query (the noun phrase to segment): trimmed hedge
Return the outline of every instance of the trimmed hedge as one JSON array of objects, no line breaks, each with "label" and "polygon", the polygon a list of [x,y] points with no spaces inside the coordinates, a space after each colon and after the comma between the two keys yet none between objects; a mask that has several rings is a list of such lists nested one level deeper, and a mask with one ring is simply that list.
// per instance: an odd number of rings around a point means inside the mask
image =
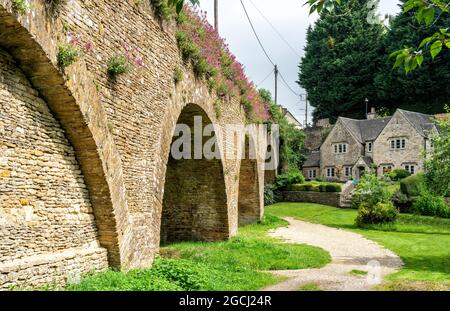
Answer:
[{"label": "trimmed hedge", "polygon": [[289,191],[302,191],[321,192],[338,193],[342,191],[342,187],[340,184],[334,183],[306,183],[304,184],[293,184],[287,187],[288,192]]},{"label": "trimmed hedge", "polygon": [[420,195],[420,191],[422,186],[425,182],[425,176],[422,172],[418,174],[414,175],[401,180],[400,185],[401,192],[406,195],[410,197],[415,197]]},{"label": "trimmed hedge", "polygon": [[401,180],[407,177],[411,176],[411,174],[407,171],[404,169],[396,169],[389,173],[388,175],[390,179],[396,181]]}]

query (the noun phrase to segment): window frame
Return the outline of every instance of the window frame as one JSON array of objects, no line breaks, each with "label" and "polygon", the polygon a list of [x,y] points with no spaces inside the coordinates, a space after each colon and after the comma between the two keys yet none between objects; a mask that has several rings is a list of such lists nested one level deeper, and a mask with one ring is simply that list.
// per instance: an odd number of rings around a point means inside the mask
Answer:
[{"label": "window frame", "polygon": [[390,150],[393,151],[397,151],[406,150],[407,143],[407,139],[405,138],[391,138],[390,140],[389,138],[390,144]]}]

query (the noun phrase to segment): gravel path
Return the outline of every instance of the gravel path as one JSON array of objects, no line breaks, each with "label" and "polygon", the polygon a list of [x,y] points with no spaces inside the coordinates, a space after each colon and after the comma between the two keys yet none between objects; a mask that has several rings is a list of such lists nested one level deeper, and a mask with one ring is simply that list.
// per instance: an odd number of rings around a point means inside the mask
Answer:
[{"label": "gravel path", "polygon": [[[390,251],[358,234],[317,224],[310,223],[290,218],[285,218],[289,223],[289,227],[279,228],[270,232],[270,236],[281,238],[287,242],[317,246],[329,252],[332,258],[332,262],[323,268],[314,269],[271,271],[272,274],[288,277],[286,281],[264,289],[268,291],[295,291],[306,285],[315,284],[320,290],[339,291],[360,291],[369,290],[374,286],[380,284],[385,276],[397,271],[402,267],[403,263],[399,257]],[[350,272],[354,270],[367,271],[367,275],[356,275]]]}]

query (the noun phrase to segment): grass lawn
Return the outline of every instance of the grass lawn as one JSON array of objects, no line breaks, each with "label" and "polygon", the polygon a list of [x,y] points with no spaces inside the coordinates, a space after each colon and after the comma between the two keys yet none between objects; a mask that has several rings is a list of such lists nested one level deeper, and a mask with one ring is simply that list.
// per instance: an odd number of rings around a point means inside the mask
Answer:
[{"label": "grass lawn", "polygon": [[266,286],[278,283],[281,279],[261,271],[265,270],[288,269],[298,269],[325,266],[330,260],[329,254],[320,248],[304,245],[289,245],[268,237],[265,233],[270,229],[286,226],[287,222],[269,214],[262,223],[248,226],[241,228],[238,236],[228,241],[211,243],[193,242],[176,243],[161,248],[161,258],[157,259],[152,268],[134,270],[127,273],[108,271],[87,276],[77,285],[69,285],[66,290],[209,290],[256,290]]},{"label": "grass lawn", "polygon": [[395,226],[375,226],[365,229],[357,228],[354,223],[357,214],[357,210],[345,210],[321,205],[304,203],[280,203],[267,208],[265,213],[279,217],[290,216],[299,219],[353,231],[361,234],[367,238],[377,242],[400,256],[405,263],[405,267],[399,272],[388,277],[387,282],[379,289],[387,289],[391,290],[402,289],[450,289],[450,220],[420,216],[401,214]]}]

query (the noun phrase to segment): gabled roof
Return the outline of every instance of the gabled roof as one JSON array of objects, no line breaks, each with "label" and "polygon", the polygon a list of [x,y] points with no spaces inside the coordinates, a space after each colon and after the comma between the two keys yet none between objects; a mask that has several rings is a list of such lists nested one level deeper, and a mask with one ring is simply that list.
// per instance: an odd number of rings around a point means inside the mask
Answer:
[{"label": "gabled roof", "polygon": [[360,143],[364,143],[368,141],[374,141],[379,135],[392,118],[390,117],[376,119],[364,120],[359,120],[340,117],[340,118],[344,125]]},{"label": "gabled roof", "polygon": [[307,159],[303,165],[303,167],[320,167],[320,152],[315,151],[315,152],[310,153],[307,157]]},{"label": "gabled roof", "polygon": [[400,109],[397,110],[411,123],[411,124],[418,132],[421,136],[427,137],[429,133],[429,131],[433,130],[435,127],[434,120],[434,116],[424,114],[415,112],[408,111]]}]

